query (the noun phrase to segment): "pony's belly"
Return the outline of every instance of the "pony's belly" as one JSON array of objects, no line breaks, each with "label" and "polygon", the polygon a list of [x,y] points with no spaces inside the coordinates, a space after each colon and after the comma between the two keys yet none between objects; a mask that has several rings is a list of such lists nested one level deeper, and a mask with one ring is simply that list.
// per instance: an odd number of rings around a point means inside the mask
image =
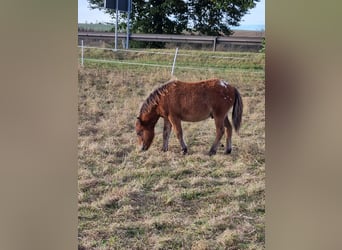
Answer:
[{"label": "pony's belly", "polygon": [[191,100],[187,100],[187,102],[183,102],[183,105],[180,105],[179,113],[178,113],[181,120],[191,122],[196,122],[201,121],[207,119],[211,116],[212,108],[211,110],[210,106],[205,103],[202,102],[202,100],[195,100],[197,101]]},{"label": "pony's belly", "polygon": [[210,116],[211,118],[211,113],[209,112],[205,113],[197,114],[192,113],[194,114],[183,114],[181,115],[181,119],[182,121],[193,122],[197,122],[205,120],[209,118]]}]

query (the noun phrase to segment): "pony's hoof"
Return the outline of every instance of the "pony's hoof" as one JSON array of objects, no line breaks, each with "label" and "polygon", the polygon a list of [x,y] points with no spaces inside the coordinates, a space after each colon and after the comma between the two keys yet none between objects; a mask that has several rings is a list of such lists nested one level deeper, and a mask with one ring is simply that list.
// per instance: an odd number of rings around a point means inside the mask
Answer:
[{"label": "pony's hoof", "polygon": [[183,151],[183,155],[186,155],[188,152],[187,148],[185,148],[181,151]]},{"label": "pony's hoof", "polygon": [[212,150],[209,151],[209,156],[215,155],[216,153],[216,151]]},{"label": "pony's hoof", "polygon": [[230,148],[231,149],[227,149],[225,152],[225,154],[231,154],[232,149]]},{"label": "pony's hoof", "polygon": [[168,150],[168,148],[162,148],[162,152],[167,152]]}]

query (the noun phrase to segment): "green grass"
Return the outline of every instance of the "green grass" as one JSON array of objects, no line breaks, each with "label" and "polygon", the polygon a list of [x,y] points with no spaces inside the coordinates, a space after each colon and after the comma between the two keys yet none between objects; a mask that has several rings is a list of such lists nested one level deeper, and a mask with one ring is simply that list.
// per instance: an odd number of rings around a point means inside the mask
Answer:
[{"label": "green grass", "polygon": [[[239,88],[244,104],[244,112],[242,126],[238,135],[233,131],[233,150],[231,155],[223,155],[224,148],[219,148],[216,156],[209,157],[207,154],[216,134],[212,119],[196,123],[183,123],[185,140],[189,147],[189,154],[183,157],[178,141],[172,133],[168,152],[162,154],[162,120],[156,125],[156,136],[150,150],[141,153],[137,147],[134,125],[141,104],[151,91],[170,78],[170,68],[142,67],[102,63],[86,63],[84,67],[79,67],[79,168],[78,177],[79,191],[78,195],[79,207],[79,247],[83,249],[265,249],[265,146],[264,75],[257,68],[258,73],[253,73],[253,66],[264,67],[264,55],[257,53],[216,53],[183,51],[196,55],[191,62],[178,58],[184,65],[195,64],[200,65],[201,60],[196,58],[213,55],[236,56],[249,58],[246,62],[236,65],[236,70],[211,71],[207,70],[176,70],[177,79],[192,81],[219,76]],[[211,57],[208,62],[224,68],[224,62],[216,63]],[[130,58],[130,60],[149,62],[147,54],[145,58]],[[250,65],[251,73],[240,71],[244,65]]]},{"label": "green grass", "polygon": [[[226,52],[218,52],[214,53],[210,52],[194,51],[184,51],[180,50],[177,57],[176,63],[176,67],[181,69],[185,68],[187,72],[191,68],[199,70],[205,68],[217,71],[234,70],[264,72],[265,58],[264,53]],[[112,66],[123,68],[123,69],[131,67],[142,67],[146,68],[146,66],[140,64],[167,66],[171,67],[173,62],[175,50],[158,50],[154,49],[148,50],[143,50],[115,51],[106,49],[106,50],[94,48],[84,48],[84,56],[86,64],[90,66],[98,66],[102,64],[103,67],[114,67]],[[96,62],[96,60],[103,60],[103,62]]]}]

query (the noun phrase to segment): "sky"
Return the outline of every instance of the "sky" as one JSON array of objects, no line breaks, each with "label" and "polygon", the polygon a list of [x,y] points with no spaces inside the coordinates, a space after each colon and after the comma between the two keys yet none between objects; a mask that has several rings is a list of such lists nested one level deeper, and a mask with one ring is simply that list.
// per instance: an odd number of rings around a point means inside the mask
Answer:
[{"label": "sky", "polygon": [[[113,21],[110,16],[109,14],[104,13],[104,12],[97,9],[93,10],[90,9],[87,0],[78,0],[78,22],[81,23],[86,23],[109,22],[113,23]],[[241,26],[245,26],[258,25],[265,26],[265,0],[259,0],[261,1],[257,3],[255,8],[251,9],[249,14],[247,14],[242,18],[242,22],[240,24]]]}]

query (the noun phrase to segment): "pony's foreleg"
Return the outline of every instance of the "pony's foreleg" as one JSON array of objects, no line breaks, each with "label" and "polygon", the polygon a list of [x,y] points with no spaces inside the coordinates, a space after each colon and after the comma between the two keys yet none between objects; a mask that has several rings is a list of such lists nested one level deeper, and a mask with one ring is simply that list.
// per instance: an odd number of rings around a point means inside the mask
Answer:
[{"label": "pony's foreleg", "polygon": [[215,118],[216,133],[216,137],[214,142],[211,147],[209,153],[210,156],[216,154],[217,148],[220,141],[224,133],[224,130],[223,121],[224,120]]},{"label": "pony's foreleg", "polygon": [[232,149],[232,126],[230,122],[229,121],[228,117],[226,116],[224,120],[224,125],[226,128],[226,137],[227,135],[226,142],[226,147],[225,154],[230,154]]},{"label": "pony's foreleg", "polygon": [[169,119],[171,123],[175,133],[180,143],[183,153],[183,154],[187,154],[187,147],[185,143],[183,138],[183,134],[182,130],[181,123],[180,119],[171,117],[169,117]]},{"label": "pony's foreleg", "polygon": [[170,122],[167,118],[164,118],[164,122],[163,135],[163,144],[162,151],[166,152],[167,150],[168,152],[168,144],[171,131],[172,126]]}]

